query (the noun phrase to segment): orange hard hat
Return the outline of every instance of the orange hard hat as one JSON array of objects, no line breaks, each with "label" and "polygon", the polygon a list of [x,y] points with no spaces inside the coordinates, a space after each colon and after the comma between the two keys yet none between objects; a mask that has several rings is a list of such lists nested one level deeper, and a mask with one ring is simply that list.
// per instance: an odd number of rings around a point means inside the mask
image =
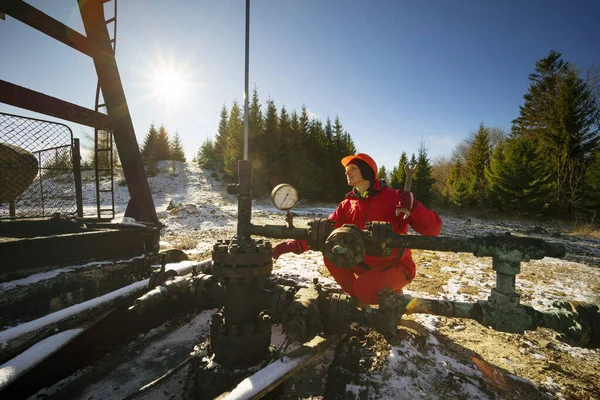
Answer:
[{"label": "orange hard hat", "polygon": [[347,156],[341,159],[341,164],[345,167],[349,164],[350,164],[352,160],[357,159],[361,160],[367,163],[372,169],[374,173],[374,177],[377,177],[377,174],[378,170],[376,162],[368,154],[362,153],[358,153],[356,154]]}]

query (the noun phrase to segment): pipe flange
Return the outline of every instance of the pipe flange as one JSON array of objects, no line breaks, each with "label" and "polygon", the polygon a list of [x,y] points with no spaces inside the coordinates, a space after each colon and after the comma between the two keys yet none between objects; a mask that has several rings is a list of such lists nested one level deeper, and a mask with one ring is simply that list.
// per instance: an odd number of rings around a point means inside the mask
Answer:
[{"label": "pipe flange", "polygon": [[[366,253],[371,256],[380,257],[389,257],[392,253],[393,248],[389,244],[389,240],[393,238],[394,232],[391,223],[387,222],[368,222],[364,228],[369,232],[366,243]],[[402,254],[403,249],[399,249],[399,254]]]},{"label": "pipe flange", "polygon": [[331,233],[334,229],[335,221],[327,219],[316,219],[308,223],[308,243],[311,249],[317,251],[323,251],[326,239]]},{"label": "pipe flange", "polygon": [[336,266],[342,268],[351,269],[362,261],[366,251],[365,249],[366,245],[363,237],[363,233],[356,225],[348,224],[344,224],[343,226],[334,230],[327,239],[323,251],[324,255]]}]

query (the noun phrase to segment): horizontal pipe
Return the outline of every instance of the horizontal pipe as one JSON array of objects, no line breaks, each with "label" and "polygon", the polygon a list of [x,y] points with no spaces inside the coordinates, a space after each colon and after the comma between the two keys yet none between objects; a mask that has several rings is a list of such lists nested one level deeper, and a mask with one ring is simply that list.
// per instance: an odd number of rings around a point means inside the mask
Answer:
[{"label": "horizontal pipe", "polygon": [[531,259],[541,259],[545,257],[564,257],[566,249],[562,243],[550,243],[538,238],[523,237],[508,235],[493,235],[478,237],[464,237],[442,236],[436,237],[413,235],[394,234],[389,240],[389,245],[394,247],[438,251],[459,252],[468,252],[480,257],[493,257],[498,256],[513,259],[517,261],[525,261]]},{"label": "horizontal pipe", "polygon": [[304,240],[308,239],[308,228],[299,228],[291,227],[280,225],[266,225],[262,226],[250,224],[248,228],[250,234],[272,238],[284,238],[293,239]]},{"label": "horizontal pipe", "polygon": [[217,397],[218,400],[223,400],[260,399],[279,385],[331,348],[339,343],[342,339],[346,337],[346,334],[335,334],[325,339],[318,336],[298,349],[276,361],[268,365],[251,376],[240,382],[236,388],[230,392]]},{"label": "horizontal pipe", "polygon": [[85,330],[81,328],[77,328],[64,331],[52,336],[45,338],[14,358],[1,365],[0,366],[0,391],[15,381],[21,376],[33,368],[45,359],[58,351]]},{"label": "horizontal pipe", "polygon": [[437,315],[454,318],[464,318],[473,319],[481,323],[483,316],[480,304],[476,303],[449,301],[419,298],[411,298],[407,303],[405,314],[421,313]]},{"label": "horizontal pipe", "polygon": [[[71,329],[76,327],[84,322],[83,314],[91,315],[102,314],[113,309],[126,302],[137,298],[148,290],[149,279],[145,279],[98,297],[58,311],[0,332],[0,348],[3,354],[2,359],[7,359],[3,356],[13,357],[29,347],[59,330]],[[194,266],[186,263],[183,268],[177,268],[174,263],[172,268],[181,276],[189,273]],[[201,265],[211,260],[205,260],[198,265]]]}]

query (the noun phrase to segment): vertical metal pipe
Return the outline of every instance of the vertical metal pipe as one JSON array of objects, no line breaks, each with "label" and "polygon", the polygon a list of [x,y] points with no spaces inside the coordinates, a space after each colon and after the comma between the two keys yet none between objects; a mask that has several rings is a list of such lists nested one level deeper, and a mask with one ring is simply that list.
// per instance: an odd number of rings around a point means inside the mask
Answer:
[{"label": "vertical metal pipe", "polygon": [[243,158],[244,160],[248,160],[248,102],[249,80],[249,34],[250,12],[250,0],[246,0],[246,15],[245,38],[245,80],[244,103],[244,135]]},{"label": "vertical metal pipe", "polygon": [[82,189],[81,175],[80,150],[80,140],[77,138],[73,138],[73,149],[72,160],[74,175],[75,184],[76,204],[77,209],[76,213],[78,218],[83,218],[83,212]]}]

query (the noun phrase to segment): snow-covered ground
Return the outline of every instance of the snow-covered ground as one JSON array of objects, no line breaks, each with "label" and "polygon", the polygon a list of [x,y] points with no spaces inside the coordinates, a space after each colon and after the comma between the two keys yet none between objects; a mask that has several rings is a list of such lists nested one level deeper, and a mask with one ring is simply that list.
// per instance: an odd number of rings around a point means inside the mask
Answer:
[{"label": "snow-covered ground", "polygon": [[[600,376],[594,385],[577,376],[577,365],[592,362],[600,366],[598,351],[570,347],[553,339],[549,331],[519,335],[498,333],[472,323],[428,315],[414,315],[407,319],[421,327],[419,334],[391,347],[382,368],[364,375],[359,380],[370,384],[348,383],[345,398],[447,399],[531,398],[515,389],[515,384],[530,386],[538,398],[573,398],[577,384],[589,389],[581,395],[600,396]],[[161,247],[182,247],[191,258],[201,258],[211,250],[216,240],[230,238],[235,234],[237,205],[235,196],[226,193],[226,184],[216,181],[210,173],[190,164],[160,162],[158,175],[149,179],[157,214],[163,225]],[[550,308],[554,300],[575,300],[589,302],[597,300],[600,284],[600,240],[551,235],[549,227],[531,227],[511,220],[490,222],[473,218],[464,219],[442,214],[443,223],[442,235],[472,236],[509,232],[565,243],[568,253],[565,260],[545,259],[522,263],[522,273],[517,276],[517,288],[521,293],[522,302],[541,310]],[[120,399],[157,378],[160,370],[166,371],[187,357],[193,346],[205,338],[213,310],[206,310],[179,327],[160,326],[127,346],[122,363],[74,397],[78,399]],[[414,257],[418,265],[418,276],[405,292],[413,296],[463,301],[486,299],[495,283],[495,274],[491,267],[491,259],[453,253],[414,251]],[[322,254],[309,251],[301,255],[285,254],[274,263],[273,275],[308,285],[316,277],[324,287],[337,287],[336,282],[323,274]],[[179,398],[186,372],[184,368],[160,385],[138,397],[148,399]],[[253,200],[252,223],[285,225],[285,215],[265,200]],[[317,206],[302,204],[294,210],[296,227],[303,227],[312,219],[325,217],[333,211],[335,204]],[[116,222],[121,220],[129,197],[126,186],[115,184]],[[92,366],[31,397],[60,395],[60,389],[89,372]],[[331,350],[312,364],[317,377],[325,380],[327,367],[334,357]],[[272,342],[277,347],[285,340],[280,326],[274,326]],[[87,181],[84,188],[87,205],[94,199],[93,182]],[[498,347],[497,352],[479,347],[483,342]],[[461,350],[447,347],[449,337]],[[93,214],[96,208],[90,205],[85,214]],[[0,366],[0,379],[9,366]],[[549,359],[549,348],[559,361]],[[309,398],[300,393],[287,398]],[[557,362],[563,364],[562,371],[554,367]],[[40,274],[27,279],[46,279]],[[7,282],[3,286],[10,287],[20,283]],[[516,345],[514,354],[506,347]],[[457,355],[462,351],[472,356]],[[68,268],[53,273],[68,272]],[[535,373],[526,371],[536,367]]]}]

